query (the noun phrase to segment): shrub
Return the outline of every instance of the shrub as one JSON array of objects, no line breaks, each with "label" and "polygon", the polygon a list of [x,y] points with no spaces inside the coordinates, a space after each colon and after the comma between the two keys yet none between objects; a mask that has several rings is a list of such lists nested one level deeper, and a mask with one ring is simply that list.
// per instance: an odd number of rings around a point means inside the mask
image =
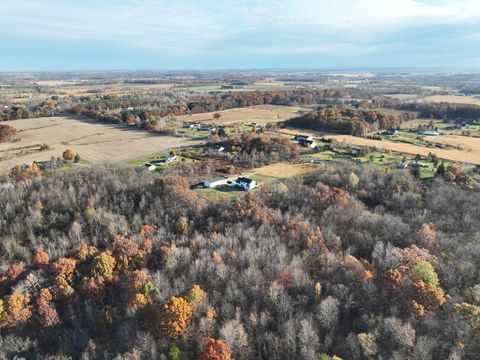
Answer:
[{"label": "shrub", "polygon": [[64,151],[62,155],[63,159],[68,160],[66,161],[71,161],[75,159],[76,154],[75,152],[69,149],[68,149]]},{"label": "shrub", "polygon": [[5,141],[10,141],[14,139],[16,134],[16,129],[13,127],[9,125],[0,125],[0,142]]}]

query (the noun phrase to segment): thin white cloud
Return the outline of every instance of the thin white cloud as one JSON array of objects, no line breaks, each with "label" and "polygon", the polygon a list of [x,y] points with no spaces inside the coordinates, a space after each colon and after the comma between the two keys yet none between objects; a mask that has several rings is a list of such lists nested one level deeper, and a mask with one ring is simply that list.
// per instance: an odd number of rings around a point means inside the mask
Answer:
[{"label": "thin white cloud", "polygon": [[478,24],[477,31],[469,29],[462,37],[476,39],[480,33],[480,0],[434,1],[408,0],[249,0],[202,1],[194,0],[159,1],[149,0],[84,0],[80,1],[54,0],[32,0],[10,1],[0,1],[0,33],[13,34],[37,38],[67,40],[82,42],[94,41],[109,42],[146,49],[158,53],[174,52],[180,55],[196,55],[214,50],[244,51],[256,54],[307,53],[318,54],[335,51],[348,54],[375,52],[379,47],[374,43],[390,34],[394,36],[413,27],[420,28],[447,26],[460,28]]}]

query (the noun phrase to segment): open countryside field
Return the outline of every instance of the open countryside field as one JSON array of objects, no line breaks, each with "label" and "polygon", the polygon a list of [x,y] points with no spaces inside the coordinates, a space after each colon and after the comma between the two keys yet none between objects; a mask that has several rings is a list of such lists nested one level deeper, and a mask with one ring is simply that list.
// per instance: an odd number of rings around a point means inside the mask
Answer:
[{"label": "open countryside field", "polygon": [[[421,125],[429,125],[430,121],[433,121],[430,119],[414,119],[412,120],[404,121],[400,126],[401,129],[406,129],[415,128]],[[433,119],[434,126],[439,126],[444,125],[444,124],[443,120]]]},{"label": "open countryside field", "polygon": [[[0,174],[4,174],[16,165],[35,161],[49,160],[52,156],[57,157],[61,156],[64,150],[68,148],[78,153],[83,160],[95,164],[100,164],[106,162],[115,162],[152,155],[173,148],[197,144],[199,142],[171,136],[156,135],[140,130],[132,130],[124,127],[96,122],[85,118],[63,117],[49,117],[45,118],[27,119],[0,123],[14,126],[17,130],[17,137],[21,140],[16,142],[0,143],[0,158],[5,159],[0,161]],[[52,148],[46,151],[37,151],[29,154],[21,153],[20,148],[37,146],[46,143]]]},{"label": "open countryside field", "polygon": [[178,120],[185,122],[203,122],[214,123],[217,125],[227,125],[246,121],[259,122],[279,122],[298,115],[298,112],[305,108],[294,106],[261,105],[247,108],[238,108],[220,111],[221,118],[217,120],[213,119],[214,112],[190,115],[179,116]]},{"label": "open countryside field", "polygon": [[319,168],[317,165],[305,164],[291,164],[282,162],[265,166],[244,174],[241,176],[250,177],[255,177],[255,175],[258,175],[266,177],[279,178],[286,178],[305,175]]},{"label": "open countryside field", "polygon": [[[54,81],[39,81],[37,84],[44,86],[51,92],[48,96],[56,95],[60,97],[77,96],[88,96],[97,94],[118,95],[128,94],[134,92],[145,92],[171,89],[174,84],[129,84],[85,85],[68,82]],[[32,98],[45,98],[45,94],[37,94],[31,91],[27,91],[18,96],[18,93],[11,92],[4,90],[1,94],[5,95],[11,103],[24,103]]]},{"label": "open countryside field", "polygon": [[434,95],[436,96],[432,96],[424,98],[422,100],[430,102],[438,103],[443,102],[449,103],[468,104],[475,104],[480,105],[480,100],[478,97],[470,96],[464,96],[444,95]]},{"label": "open countryside field", "polygon": [[[292,135],[299,134],[307,134],[317,138],[321,137],[352,145],[374,147],[387,150],[414,155],[419,154],[423,156],[427,156],[430,153],[436,154],[439,158],[452,161],[475,164],[480,164],[480,147],[473,146],[462,150],[456,150],[439,149],[419,146],[415,145],[395,142],[367,139],[348,135],[344,135],[310,131],[306,131],[302,129],[282,129],[281,133]],[[425,140],[440,143],[442,138],[447,138],[450,136],[441,136],[439,137],[427,137]],[[466,141],[468,139],[480,141],[480,139],[465,137]],[[449,145],[453,145],[451,142]],[[471,143],[476,144],[476,142]]]},{"label": "open countryside field", "polygon": [[480,159],[480,138],[471,137],[458,135],[446,135],[442,136],[429,136],[425,137],[425,140],[435,143],[444,144],[448,145],[453,146],[465,152],[477,154]]}]

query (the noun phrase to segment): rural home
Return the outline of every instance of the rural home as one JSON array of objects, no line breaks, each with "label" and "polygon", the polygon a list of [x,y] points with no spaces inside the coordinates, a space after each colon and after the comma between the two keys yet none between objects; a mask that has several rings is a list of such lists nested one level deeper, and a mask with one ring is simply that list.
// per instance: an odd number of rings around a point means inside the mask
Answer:
[{"label": "rural home", "polygon": [[313,139],[313,137],[312,136],[304,135],[295,135],[294,140],[299,141],[312,141]]},{"label": "rural home", "polygon": [[143,166],[147,168],[149,171],[153,171],[156,170],[156,165],[152,164],[147,162],[148,163],[144,163]]},{"label": "rural home", "polygon": [[236,181],[237,185],[246,191],[248,191],[255,188],[256,186],[256,182],[255,180],[243,177],[239,177]]},{"label": "rural home", "polygon": [[213,178],[215,179],[205,180],[203,183],[204,187],[210,188],[214,188],[222,185],[226,185],[228,180],[229,179],[221,178]]},{"label": "rural home", "polygon": [[317,145],[318,144],[314,141],[312,136],[304,135],[295,135],[294,140],[294,142],[302,146],[310,148],[315,148]]},{"label": "rural home", "polygon": [[396,129],[392,128],[391,128],[387,130],[382,133],[383,135],[390,136],[395,136],[399,133],[398,132]]},{"label": "rural home", "polygon": [[436,131],[432,130],[427,130],[423,132],[423,135],[430,136],[437,136],[440,134]]},{"label": "rural home", "polygon": [[226,149],[223,146],[219,145],[212,145],[208,147],[208,152],[222,152]]}]

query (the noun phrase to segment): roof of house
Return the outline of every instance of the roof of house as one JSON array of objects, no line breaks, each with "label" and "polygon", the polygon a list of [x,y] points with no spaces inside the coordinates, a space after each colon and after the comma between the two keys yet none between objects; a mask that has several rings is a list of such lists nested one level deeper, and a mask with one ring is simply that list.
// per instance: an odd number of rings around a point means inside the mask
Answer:
[{"label": "roof of house", "polygon": [[308,135],[295,135],[295,138],[299,140],[301,139],[310,140],[312,137]]},{"label": "roof of house", "polygon": [[216,178],[203,180],[205,181],[203,182],[208,182],[212,183],[220,181],[226,181],[227,179],[220,177]]},{"label": "roof of house", "polygon": [[239,177],[236,181],[238,182],[236,183],[245,183],[249,184],[255,180],[243,177]]}]

